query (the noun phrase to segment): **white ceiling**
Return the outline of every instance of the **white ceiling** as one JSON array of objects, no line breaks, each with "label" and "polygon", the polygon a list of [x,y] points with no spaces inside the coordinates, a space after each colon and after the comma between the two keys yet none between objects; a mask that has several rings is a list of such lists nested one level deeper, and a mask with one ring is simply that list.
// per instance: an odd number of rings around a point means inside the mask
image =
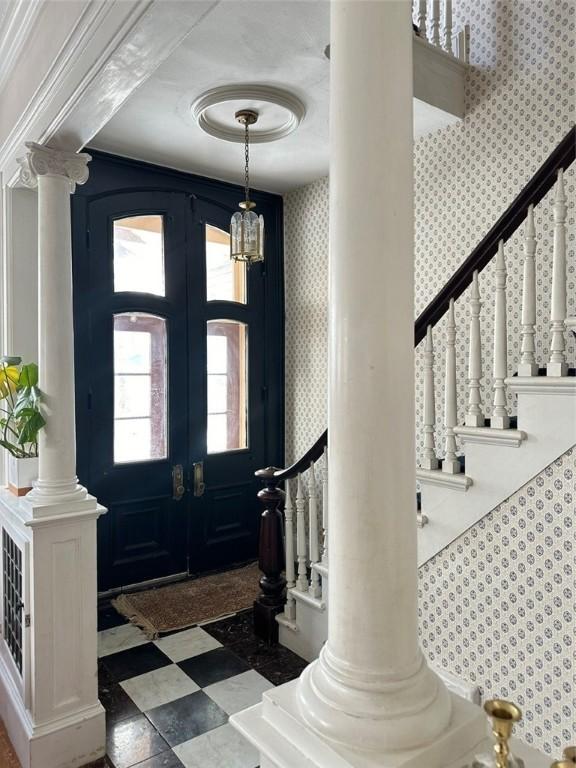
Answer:
[{"label": "white ceiling", "polygon": [[306,116],[295,132],[277,142],[254,144],[251,149],[251,176],[254,187],[282,193],[328,174],[329,62],[322,53],[329,40],[329,3],[325,0],[220,0],[191,32],[177,49],[127,101],[104,128],[90,143],[90,147],[240,184],[243,179],[243,149],[240,144],[225,142],[205,134],[194,122],[189,107],[205,90],[233,83],[255,83],[276,86],[293,92],[306,106]]}]

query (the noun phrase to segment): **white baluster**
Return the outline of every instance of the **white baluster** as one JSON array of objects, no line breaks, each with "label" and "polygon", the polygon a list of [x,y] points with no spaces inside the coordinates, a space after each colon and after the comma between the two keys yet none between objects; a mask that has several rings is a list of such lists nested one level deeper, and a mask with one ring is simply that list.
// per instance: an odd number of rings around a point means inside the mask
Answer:
[{"label": "white baluster", "polygon": [[319,575],[313,566],[319,562],[318,511],[316,482],[314,462],[310,462],[309,492],[309,556],[311,568],[311,577],[310,581],[309,592],[313,597],[318,598],[321,596],[321,588]]},{"label": "white baluster", "polygon": [[457,420],[457,395],[456,372],[456,351],[455,347],[456,331],[454,312],[454,300],[451,298],[449,308],[447,330],[445,369],[445,456],[442,467],[443,472],[454,474],[461,472],[461,467],[456,454],[456,441],[454,430]]},{"label": "white baluster", "polygon": [[297,494],[296,501],[297,523],[297,553],[298,567],[297,588],[301,591],[308,592],[307,563],[306,528],[305,521],[305,505],[306,503],[301,473],[297,475]]},{"label": "white baluster", "polygon": [[431,27],[431,42],[435,45],[440,46],[440,7],[439,0],[433,0],[432,4]]},{"label": "white baluster", "polygon": [[295,576],[294,537],[293,507],[290,488],[290,482],[288,479],[285,484],[285,541],[286,563],[285,569],[287,594],[287,598],[284,611],[286,618],[293,621],[296,617],[296,611],[295,600],[290,591],[296,585]]},{"label": "white baluster", "polygon": [[421,463],[422,468],[430,470],[437,469],[439,464],[436,454],[435,445],[435,423],[436,419],[435,402],[434,375],[434,353],[433,344],[432,327],[428,325],[424,353],[424,442],[423,457]]},{"label": "white baluster", "polygon": [[535,355],[536,292],[536,278],[535,261],[536,243],[533,208],[531,204],[528,209],[524,246],[525,256],[523,270],[522,325],[521,359],[518,368],[518,376],[538,376],[538,370]]},{"label": "white baluster", "polygon": [[418,11],[418,25],[420,36],[426,40],[427,34],[427,0],[419,0]]},{"label": "white baluster", "polygon": [[324,448],[324,470],[322,494],[322,514],[323,536],[323,541],[322,562],[326,564],[328,561],[328,455],[327,448]]},{"label": "white baluster", "polygon": [[493,410],[491,418],[491,427],[506,430],[509,426],[509,417],[506,406],[506,400],[505,379],[507,375],[507,319],[506,296],[506,281],[507,275],[503,240],[499,242],[495,266],[495,304],[494,337],[493,380],[494,397],[493,402]]},{"label": "white baluster", "polygon": [[551,333],[550,354],[547,366],[547,375],[557,377],[567,375],[568,369],[565,353],[565,340],[564,336],[566,313],[566,218],[567,210],[563,176],[563,170],[559,168],[556,187],[556,191],[553,209],[554,213],[554,234],[551,315]]},{"label": "white baluster", "polygon": [[469,339],[468,380],[469,394],[465,422],[466,426],[484,426],[484,415],[482,409],[481,390],[482,368],[481,345],[480,311],[482,304],[480,297],[478,282],[478,272],[474,271],[468,303],[470,316]]},{"label": "white baluster", "polygon": [[444,47],[445,51],[451,54],[453,53],[452,38],[452,0],[445,0],[444,7]]}]

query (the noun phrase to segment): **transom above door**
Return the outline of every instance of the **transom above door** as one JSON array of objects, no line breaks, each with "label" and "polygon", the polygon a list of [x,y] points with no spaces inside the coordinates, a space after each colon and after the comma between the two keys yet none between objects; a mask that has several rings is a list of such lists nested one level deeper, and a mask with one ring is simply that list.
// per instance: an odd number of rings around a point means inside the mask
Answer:
[{"label": "transom above door", "polygon": [[[180,189],[131,189],[84,196],[73,209],[75,233],[85,224],[90,236],[83,249],[75,238],[74,261],[77,391],[78,466],[81,479],[109,510],[99,523],[99,588],[108,590],[157,579],[220,568],[255,557],[259,516],[254,471],[279,456],[282,412],[272,413],[269,392],[281,386],[282,365],[268,355],[270,324],[282,329],[282,302],[271,302],[270,269],[231,262],[229,254],[230,193],[208,199]],[[279,259],[274,230],[266,235],[267,265]],[[138,165],[139,176],[147,172]],[[272,216],[268,228],[279,218]]]}]

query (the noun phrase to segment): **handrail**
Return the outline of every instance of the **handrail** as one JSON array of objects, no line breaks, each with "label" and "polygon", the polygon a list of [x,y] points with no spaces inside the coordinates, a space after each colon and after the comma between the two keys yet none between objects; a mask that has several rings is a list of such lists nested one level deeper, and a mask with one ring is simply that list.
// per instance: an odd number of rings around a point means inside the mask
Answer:
[{"label": "handrail", "polygon": [[289,467],[285,469],[275,471],[273,477],[278,482],[293,478],[310,468],[310,463],[318,461],[322,455],[327,445],[328,430],[326,429],[320,436],[310,449],[304,455],[304,456]]},{"label": "handrail", "polygon": [[482,271],[496,254],[500,240],[507,241],[524,221],[529,205],[537,205],[555,183],[559,169],[566,170],[576,158],[576,127],[573,126],[498,220],[415,321],[415,347],[425,338],[428,325],[434,326],[448,310],[450,299],[456,300],[471,283],[474,271]]},{"label": "handrail", "polygon": [[[270,644],[278,641],[278,625],[274,617],[283,610],[285,599],[286,579],[284,575],[285,562],[283,521],[284,493],[278,486],[283,481],[292,479],[309,469],[322,455],[328,443],[328,430],[326,429],[307,452],[287,469],[272,467],[256,471],[256,476],[265,485],[258,495],[265,508],[261,518],[259,549],[259,566],[263,574],[260,583],[262,594],[254,605],[254,624],[256,635]],[[554,185],[559,169],[566,170],[576,158],[576,127],[572,127],[504,213],[415,321],[415,347],[426,335],[428,326],[434,326],[448,310],[451,300],[459,298],[472,281],[474,272],[483,270],[497,252],[499,242],[508,240],[525,219],[530,205],[535,206]]]},{"label": "handrail", "polygon": [[[465,290],[471,282],[475,271],[481,272],[496,254],[499,241],[509,239],[524,220],[529,206],[538,204],[553,186],[560,168],[566,170],[576,158],[576,126],[573,126],[498,220],[415,321],[415,347],[425,338],[428,325],[435,326],[448,309],[451,298],[456,300]],[[309,468],[311,462],[318,461],[327,445],[329,431],[326,429],[303,457],[288,468],[275,471],[273,477],[279,482],[296,477],[300,473]]]}]

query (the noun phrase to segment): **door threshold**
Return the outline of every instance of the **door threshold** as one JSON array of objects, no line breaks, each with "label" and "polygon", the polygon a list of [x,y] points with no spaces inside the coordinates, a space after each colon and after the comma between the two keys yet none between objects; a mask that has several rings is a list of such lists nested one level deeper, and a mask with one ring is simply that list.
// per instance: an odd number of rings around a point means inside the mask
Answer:
[{"label": "door threshold", "polygon": [[98,592],[98,600],[105,600],[126,592],[137,592],[164,585],[174,582],[184,580],[190,578],[187,571],[132,584],[130,584],[104,591]]}]

